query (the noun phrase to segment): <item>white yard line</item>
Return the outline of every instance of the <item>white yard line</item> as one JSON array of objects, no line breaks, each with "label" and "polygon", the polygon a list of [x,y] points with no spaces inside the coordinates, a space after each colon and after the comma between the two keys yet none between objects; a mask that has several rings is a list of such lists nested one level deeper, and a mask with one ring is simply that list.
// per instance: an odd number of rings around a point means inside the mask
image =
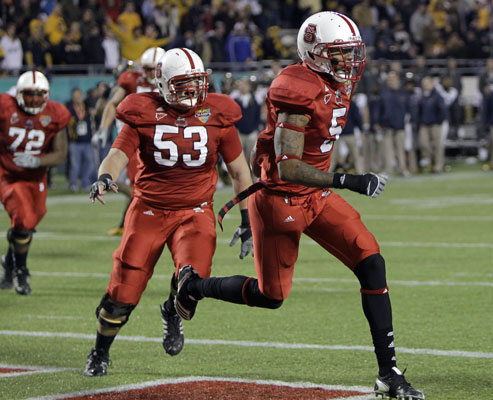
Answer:
[{"label": "white yard line", "polygon": [[[389,284],[393,284],[405,286],[474,286],[493,287],[493,282],[488,282],[480,281],[476,282],[442,281],[414,281],[388,280]],[[37,276],[56,277],[65,277],[78,278],[82,277],[95,278],[103,278],[108,279],[111,274],[95,273],[58,272],[31,271],[31,275]],[[318,283],[322,282],[331,283],[355,283],[356,279],[316,278],[293,278],[293,282],[307,282]],[[152,279],[162,279],[169,280],[172,275],[164,275],[154,274]]]},{"label": "white yard line", "polygon": [[[83,391],[66,394],[51,395],[31,398],[26,400],[54,400],[93,395],[115,392],[121,392],[149,388],[157,386],[172,384],[178,384],[203,381],[208,381],[212,382],[217,381],[223,382],[246,383],[261,385],[280,386],[295,388],[305,388],[310,389],[321,388],[327,390],[340,390],[349,391],[370,392],[374,391],[371,387],[352,386],[328,385],[318,384],[307,382],[289,382],[265,380],[250,380],[235,378],[196,376],[179,378],[164,379],[153,381],[126,385],[109,388]],[[333,399],[336,400],[363,400],[373,398],[373,396],[365,395],[361,396],[348,397]]]},{"label": "white yard line", "polygon": [[[440,248],[489,248],[487,249],[493,248],[493,243],[461,243],[439,242],[396,242],[392,241],[390,242],[382,241],[378,243],[385,248],[385,246],[392,247],[407,247]],[[72,234],[73,235],[48,232],[38,232],[34,234],[36,240],[59,240],[64,241],[68,240],[81,241],[120,241],[122,237],[116,236],[104,236]],[[300,241],[302,245],[318,245],[313,240],[305,239]],[[229,243],[231,239],[218,239],[217,243]],[[0,232],[0,236],[6,235],[6,232]]]},{"label": "white yard line", "polygon": [[81,369],[77,368],[58,368],[35,366],[12,365],[8,364],[0,364],[0,369],[22,369],[27,371],[12,372],[6,373],[0,373],[0,379],[5,378],[23,376],[41,373],[49,373],[69,371],[77,371]]},{"label": "white yard line", "polygon": [[68,320],[72,320],[83,319],[83,317],[71,316],[65,316],[45,315],[32,315],[28,314],[24,316],[31,319],[55,319]]},{"label": "white yard line", "polygon": [[[323,345],[309,344],[270,342],[238,341],[200,339],[185,339],[185,343],[193,345],[221,345],[226,346],[249,347],[274,348],[280,349],[303,350],[309,350],[314,349],[319,350],[342,351],[362,351],[373,352],[375,348],[368,346]],[[493,359],[493,353],[485,352],[478,352],[455,350],[419,349],[397,347],[396,351],[401,353],[418,354],[436,356]],[[95,341],[95,334],[47,332],[0,330],[0,335],[7,336],[14,336],[54,338],[81,339]],[[162,343],[162,338],[155,338],[139,336],[130,336],[118,335],[116,340],[136,342],[151,342]]]}]

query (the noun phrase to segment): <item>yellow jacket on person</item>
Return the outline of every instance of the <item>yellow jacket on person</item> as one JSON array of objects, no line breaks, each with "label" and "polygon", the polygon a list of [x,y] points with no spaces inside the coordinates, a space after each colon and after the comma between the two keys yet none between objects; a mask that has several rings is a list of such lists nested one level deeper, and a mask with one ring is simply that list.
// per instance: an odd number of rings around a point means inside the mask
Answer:
[{"label": "yellow jacket on person", "polygon": [[120,40],[121,44],[121,56],[129,60],[137,60],[142,54],[145,50],[151,47],[162,47],[168,43],[172,39],[170,38],[153,39],[143,35],[136,38],[133,36],[132,32],[127,32],[123,30],[115,23],[112,22],[107,25],[113,30]]}]

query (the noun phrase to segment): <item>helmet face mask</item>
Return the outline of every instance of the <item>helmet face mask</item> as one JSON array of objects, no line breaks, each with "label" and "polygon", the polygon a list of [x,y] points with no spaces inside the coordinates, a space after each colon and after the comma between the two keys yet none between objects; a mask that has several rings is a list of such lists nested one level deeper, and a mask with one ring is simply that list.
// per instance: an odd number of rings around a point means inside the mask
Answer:
[{"label": "helmet face mask", "polygon": [[41,112],[45,106],[49,96],[49,83],[45,76],[40,71],[29,71],[22,74],[19,78],[16,87],[16,99],[19,106],[21,108],[28,114],[35,115]]},{"label": "helmet face mask", "polygon": [[204,69],[202,61],[198,55],[189,49],[177,48],[168,50],[164,56],[160,59],[156,68],[156,81],[159,91],[166,102],[173,107],[180,110],[187,110],[203,103],[207,97],[208,87],[208,76]]},{"label": "helmet face mask", "polygon": [[344,15],[334,12],[320,12],[309,17],[302,25],[298,33],[297,44],[299,56],[310,68],[318,72],[330,74],[337,82],[354,81],[359,81],[363,72],[366,60],[366,53],[365,46],[361,39],[359,31],[355,23]]},{"label": "helmet face mask", "polygon": [[326,72],[332,75],[339,82],[348,81],[346,80],[353,81],[359,80],[363,72],[366,56],[365,45],[362,43],[339,43],[332,45],[325,43],[320,43],[315,46],[312,54],[317,63],[321,65],[326,64]]},{"label": "helmet face mask", "polygon": [[208,83],[208,79],[207,74],[194,74],[186,76],[178,76],[174,77],[168,81],[168,87],[169,93],[167,101],[170,104],[175,104],[179,107],[186,108],[192,108],[197,105],[203,103],[207,95]]}]

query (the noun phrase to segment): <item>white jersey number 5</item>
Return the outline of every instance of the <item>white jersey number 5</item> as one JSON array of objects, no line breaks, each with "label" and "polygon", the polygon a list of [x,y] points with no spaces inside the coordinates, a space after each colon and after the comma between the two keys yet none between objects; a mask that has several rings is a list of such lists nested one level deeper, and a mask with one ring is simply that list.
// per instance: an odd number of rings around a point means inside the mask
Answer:
[{"label": "white jersey number 5", "polygon": [[341,118],[345,117],[347,110],[346,106],[341,108],[333,109],[331,121],[331,125],[329,129],[329,134],[336,137],[336,139],[326,139],[320,147],[321,152],[324,153],[331,151],[335,140],[337,140],[342,131],[342,127],[337,120]]}]

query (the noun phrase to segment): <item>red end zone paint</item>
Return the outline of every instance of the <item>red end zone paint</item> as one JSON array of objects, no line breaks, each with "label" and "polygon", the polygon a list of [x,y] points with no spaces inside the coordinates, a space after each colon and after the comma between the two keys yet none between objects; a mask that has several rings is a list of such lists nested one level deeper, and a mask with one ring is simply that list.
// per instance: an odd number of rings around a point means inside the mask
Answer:
[{"label": "red end zone paint", "polygon": [[0,367],[0,374],[5,374],[15,372],[29,372],[33,371],[31,369],[15,368],[10,368]]},{"label": "red end zone paint", "polygon": [[77,397],[68,397],[72,400],[164,400],[188,399],[199,400],[245,400],[249,399],[262,400],[301,400],[344,399],[356,396],[364,396],[370,393],[351,390],[334,390],[312,387],[308,388],[237,382],[223,381],[199,381],[159,385],[141,389],[90,394]]}]

